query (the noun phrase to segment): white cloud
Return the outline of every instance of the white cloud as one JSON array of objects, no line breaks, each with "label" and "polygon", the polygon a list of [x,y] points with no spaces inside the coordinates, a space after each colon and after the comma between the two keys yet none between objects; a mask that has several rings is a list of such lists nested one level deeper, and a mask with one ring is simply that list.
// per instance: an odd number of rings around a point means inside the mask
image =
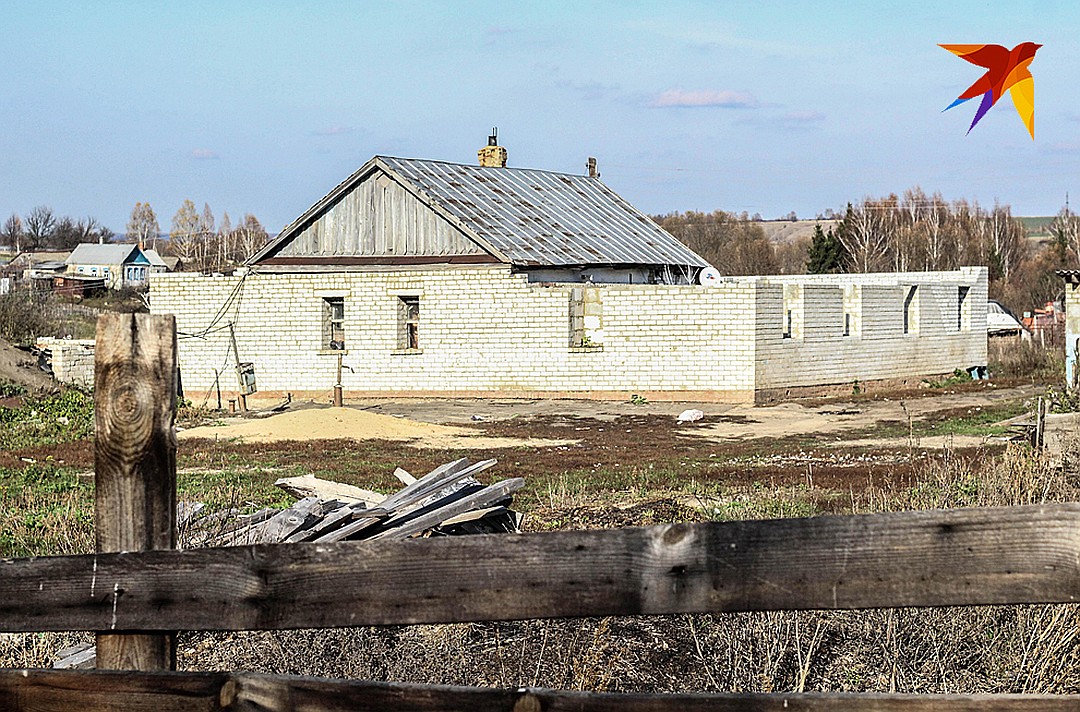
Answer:
[{"label": "white cloud", "polygon": [[219,154],[211,149],[203,148],[197,148],[192,151],[191,156],[196,159],[203,160],[215,160],[220,158]]},{"label": "white cloud", "polygon": [[748,108],[758,106],[758,100],[752,95],[748,93],[729,90],[708,90],[686,91],[675,89],[669,89],[660,94],[650,105],[654,107],[705,107],[728,108]]}]

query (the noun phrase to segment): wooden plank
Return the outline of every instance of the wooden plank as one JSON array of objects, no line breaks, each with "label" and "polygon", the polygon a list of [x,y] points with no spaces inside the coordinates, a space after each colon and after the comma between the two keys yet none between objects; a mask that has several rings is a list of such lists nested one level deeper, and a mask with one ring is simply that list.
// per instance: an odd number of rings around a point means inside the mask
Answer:
[{"label": "wooden plank", "polygon": [[779,693],[767,694],[636,694],[596,693],[539,689],[493,689],[377,682],[334,680],[254,674],[36,670],[0,670],[0,708],[12,712],[109,712],[120,709],[136,712],[160,712],[300,710],[328,712],[364,710],[391,710],[403,712],[655,712],[1074,712],[1080,702],[1075,695],[942,695]]},{"label": "wooden plank", "polygon": [[283,541],[287,543],[293,543],[305,541],[314,541],[327,532],[342,526],[342,522],[349,522],[354,510],[352,505],[341,505],[335,509],[331,509],[322,519],[309,529],[295,532]]},{"label": "wooden plank", "polygon": [[[130,314],[103,314],[97,321],[95,363],[95,515],[96,549],[100,552],[141,551],[176,548],[176,443],[175,424],[177,381],[175,317],[168,315]],[[174,637],[170,634],[112,633],[122,629],[114,618],[96,627],[100,632],[96,636],[98,668],[149,670],[175,668]],[[98,605],[115,608],[123,592],[117,583],[114,588],[92,585],[88,596]]]},{"label": "wooden plank", "polygon": [[490,515],[499,514],[509,511],[506,506],[497,505],[465,512],[465,513],[453,516],[440,522],[438,526],[449,526],[457,524],[461,524],[478,520]]},{"label": "wooden plank", "polygon": [[96,648],[94,643],[81,643],[62,650],[57,653],[57,658],[51,666],[56,669],[92,669],[96,667]]},{"label": "wooden plank", "polygon": [[459,470],[450,470],[435,477],[429,475],[389,497],[379,507],[396,515],[429,504],[426,500],[439,494],[460,482],[468,479],[494,466],[497,462],[494,458],[469,465]]},{"label": "wooden plank", "polygon": [[469,467],[470,463],[466,457],[441,465],[401,490],[387,497],[379,506],[390,509],[405,501],[415,497],[420,492],[430,488],[433,484],[440,481],[445,476],[456,474]]},{"label": "wooden plank", "polygon": [[674,525],[628,529],[430,538],[399,541],[315,543],[0,560],[0,632],[101,629],[190,630],[268,629],[671,613],[1067,602],[1080,601],[1080,503],[1030,506]]},{"label": "wooden plank", "polygon": [[391,527],[371,537],[372,540],[404,538],[439,525],[443,520],[454,517],[476,508],[485,508],[519,490],[524,487],[524,480],[520,478],[512,478],[492,485],[411,519],[402,520],[397,518],[388,519],[382,526]]},{"label": "wooden plank", "polygon": [[277,479],[274,485],[298,497],[317,497],[324,500],[335,500],[346,503],[363,503],[369,506],[379,505],[387,497],[378,493],[351,485],[318,478],[313,475]]},{"label": "wooden plank", "polygon": [[344,526],[319,536],[313,541],[317,543],[330,543],[342,541],[347,537],[376,525],[380,520],[385,519],[386,515],[384,512],[374,516],[362,516],[366,513],[362,509],[359,514],[360,518]]},{"label": "wooden plank", "polygon": [[269,519],[260,526],[255,536],[255,542],[277,543],[303,527],[309,515],[317,511],[321,512],[320,501],[317,497],[305,497]]}]

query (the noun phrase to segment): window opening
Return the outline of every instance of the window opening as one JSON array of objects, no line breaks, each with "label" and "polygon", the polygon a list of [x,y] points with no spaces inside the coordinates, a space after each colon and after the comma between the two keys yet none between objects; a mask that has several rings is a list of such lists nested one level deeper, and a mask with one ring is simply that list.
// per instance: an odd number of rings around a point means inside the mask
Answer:
[{"label": "window opening", "polygon": [[903,333],[908,335],[915,327],[915,317],[914,302],[917,291],[917,287],[912,285],[909,289],[904,302],[903,319]]},{"label": "window opening", "polygon": [[419,338],[420,301],[419,296],[400,296],[399,301],[399,308],[401,328],[399,340],[399,348],[410,350],[416,350],[420,349]]},{"label": "window opening", "polygon": [[792,338],[792,310],[787,308],[785,319],[785,327],[781,338],[788,339]]},{"label": "window opening", "polygon": [[331,350],[345,350],[344,314],[344,297],[327,297],[323,299],[324,329],[324,348]]},{"label": "window opening", "polygon": [[965,286],[960,286],[958,289],[958,309],[956,327],[958,332],[966,329],[965,306],[969,291],[969,287]]},{"label": "window opening", "polygon": [[851,326],[851,313],[844,313],[844,323],[843,336],[850,336],[851,332],[850,326]]}]

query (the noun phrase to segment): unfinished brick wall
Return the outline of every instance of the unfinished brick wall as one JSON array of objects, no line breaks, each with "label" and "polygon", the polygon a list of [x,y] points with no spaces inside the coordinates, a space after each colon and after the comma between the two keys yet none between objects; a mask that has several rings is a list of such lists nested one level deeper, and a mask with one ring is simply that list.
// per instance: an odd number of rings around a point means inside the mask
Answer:
[{"label": "unfinished brick wall", "polygon": [[[611,284],[535,284],[503,265],[435,267],[326,274],[251,274],[244,278],[157,274],[151,279],[151,311],[177,315],[182,379],[189,397],[215,390],[215,379],[225,395],[237,389],[228,324],[233,321],[240,360],[253,362],[261,395],[274,398],[288,391],[298,396],[330,398],[340,354],[345,367],[342,382],[347,394],[533,395],[625,398],[636,392],[648,397],[750,401],[759,389],[888,377],[898,372],[937,373],[985,362],[985,322],[981,340],[974,337],[978,319],[972,319],[971,333],[945,334],[929,316],[920,316],[918,335],[896,334],[896,306],[902,287],[885,280],[852,276],[847,288],[815,279],[790,283],[788,303],[798,315],[792,338],[783,338],[784,281],[761,278],[731,280],[714,287]],[[325,349],[327,299],[343,299],[345,351]],[[417,349],[403,341],[403,303],[418,299]],[[857,338],[842,336],[844,309],[857,297],[861,305]],[[920,315],[957,288],[950,283],[938,296],[919,296]],[[969,298],[981,295],[985,320],[985,271]],[[977,284],[980,276],[956,272],[950,279]]]},{"label": "unfinished brick wall", "polygon": [[58,381],[89,390],[93,388],[94,380],[94,354],[95,344],[94,340],[84,340],[41,338],[37,340],[38,348],[49,351],[53,375]]},{"label": "unfinished brick wall", "polygon": [[[987,273],[985,268],[965,268],[951,272],[904,273],[865,275],[820,275],[761,279],[757,316],[756,387],[760,390],[919,377],[987,364],[986,329]],[[786,317],[781,295],[797,281],[802,283],[798,298],[790,301],[804,326],[790,338],[783,338],[782,320]]]}]

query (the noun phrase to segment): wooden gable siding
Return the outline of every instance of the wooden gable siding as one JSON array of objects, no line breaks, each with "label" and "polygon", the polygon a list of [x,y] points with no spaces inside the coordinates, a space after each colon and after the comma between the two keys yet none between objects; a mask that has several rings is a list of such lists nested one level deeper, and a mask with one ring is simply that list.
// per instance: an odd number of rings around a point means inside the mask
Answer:
[{"label": "wooden gable siding", "polygon": [[369,176],[340,198],[277,254],[282,257],[361,256],[425,256],[486,255],[485,251],[457,228],[432,210],[385,173],[378,171]]}]

